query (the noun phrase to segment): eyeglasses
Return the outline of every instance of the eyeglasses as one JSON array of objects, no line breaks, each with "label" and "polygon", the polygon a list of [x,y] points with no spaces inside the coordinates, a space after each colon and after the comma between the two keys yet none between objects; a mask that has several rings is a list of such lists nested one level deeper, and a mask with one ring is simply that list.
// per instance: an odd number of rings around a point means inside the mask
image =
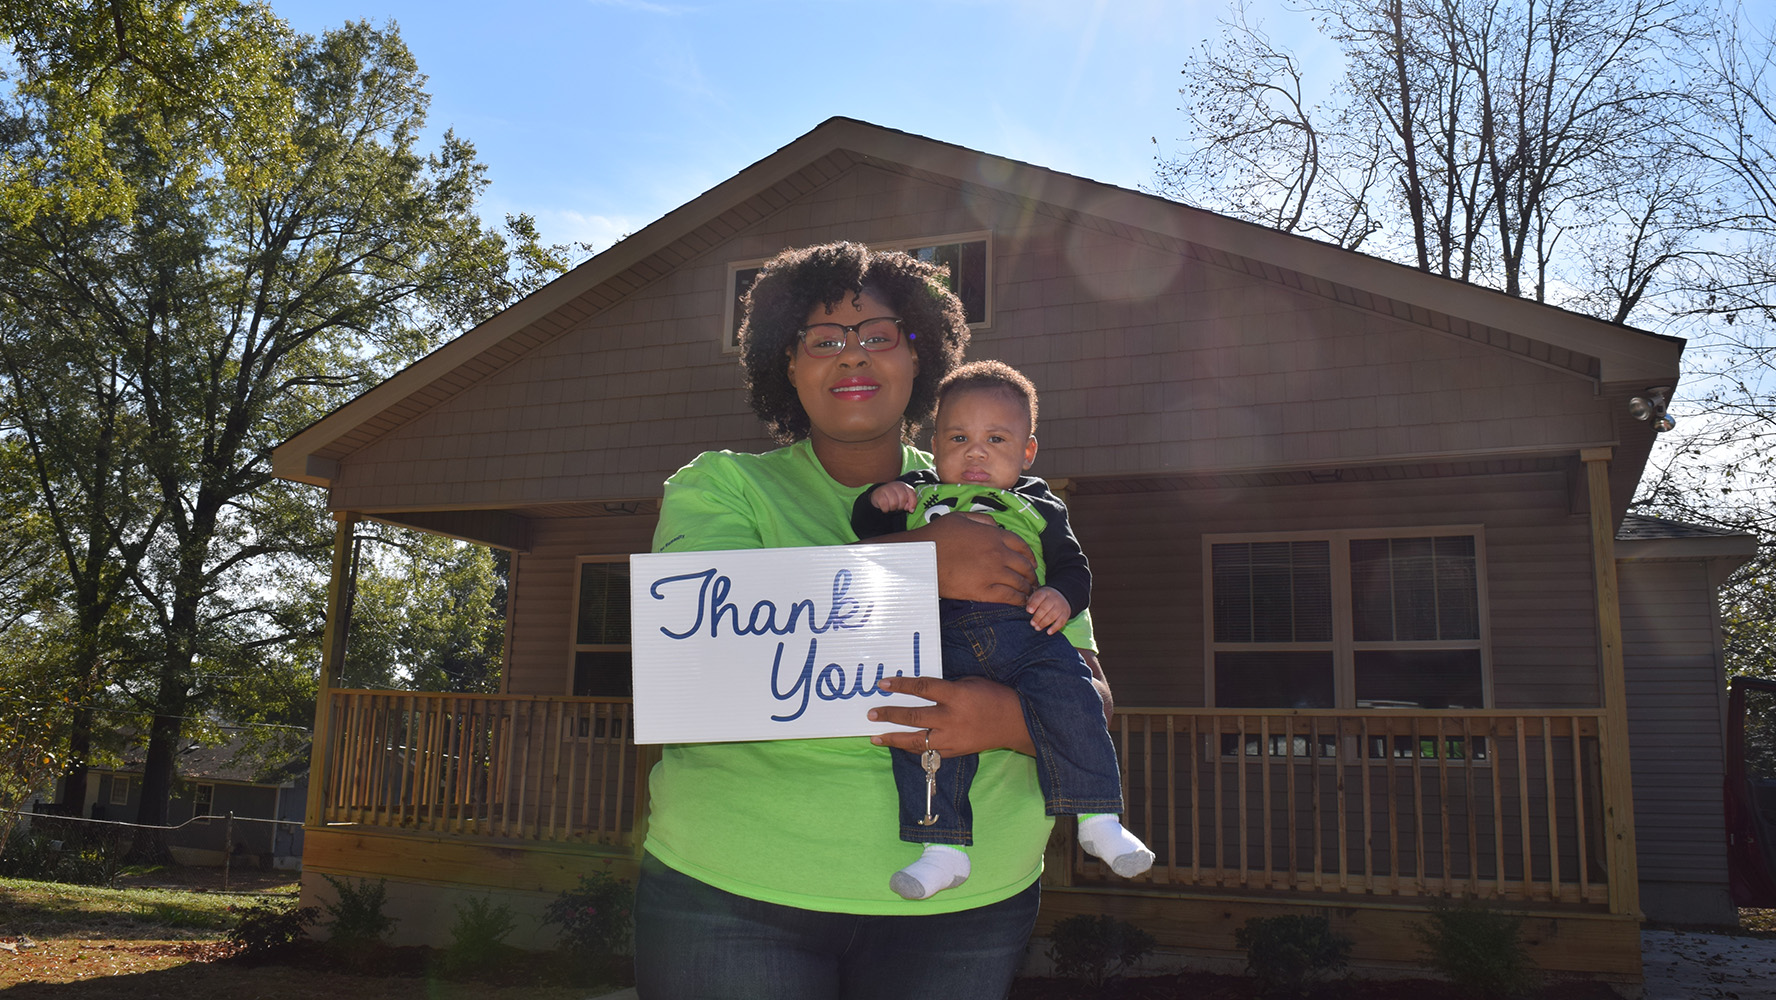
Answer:
[{"label": "eyeglasses", "polygon": [[[900,344],[903,321],[897,317],[876,317],[851,326],[835,323],[817,323],[802,328],[797,332],[803,349],[810,358],[827,358],[843,353],[850,335],[855,334],[858,345],[865,351],[876,352],[892,350]],[[908,339],[914,339],[909,332]]]}]

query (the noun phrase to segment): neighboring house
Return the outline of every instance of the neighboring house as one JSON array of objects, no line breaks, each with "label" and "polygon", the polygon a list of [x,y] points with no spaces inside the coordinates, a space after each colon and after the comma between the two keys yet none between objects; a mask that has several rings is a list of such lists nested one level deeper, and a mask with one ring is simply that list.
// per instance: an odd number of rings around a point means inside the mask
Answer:
[{"label": "neighboring house", "polygon": [[[1412,926],[1438,901],[1472,894],[1526,914],[1532,952],[1544,968],[1637,979],[1640,919],[1729,922],[1721,810],[1721,670],[1715,587],[1754,551],[1751,539],[1624,516],[1656,434],[1630,400],[1670,399],[1683,342],[1525,301],[1138,193],[852,120],[833,119],[587,262],[298,434],[275,452],[277,474],[324,487],[339,525],[305,864],[305,897],[325,891],[320,874],[387,879],[406,939],[442,938],[456,898],[491,890],[531,911],[601,862],[632,871],[650,753],[627,742],[627,555],[648,550],[663,479],[700,449],[770,447],[744,402],[732,348],[735,296],[762,260],[784,247],[847,238],[951,261],[976,328],[970,357],[1003,359],[1028,373],[1042,392],[1040,473],[1065,491],[1097,582],[1092,606],[1119,709],[1113,727],[1125,765],[1129,823],[1160,855],[1149,876],[1120,881],[1073,848],[1063,822],[1049,861],[1042,926],[1074,912],[1110,912],[1138,922],[1169,947],[1233,956],[1232,931],[1251,915],[1329,913],[1367,962],[1417,962]],[[502,694],[463,696],[334,690],[348,630],[339,619],[354,520],[399,524],[511,550],[510,609]]]},{"label": "neighboring house", "polygon": [[[307,755],[266,761],[236,737],[216,746],[189,745],[176,755],[176,779],[168,807],[166,844],[176,863],[215,867],[223,864],[225,851],[232,851],[231,865],[294,869],[301,868],[304,808],[307,796]],[[134,823],[140,808],[145,746],[134,745],[116,768],[93,767],[89,772],[87,799],[79,814],[90,819]]]}]

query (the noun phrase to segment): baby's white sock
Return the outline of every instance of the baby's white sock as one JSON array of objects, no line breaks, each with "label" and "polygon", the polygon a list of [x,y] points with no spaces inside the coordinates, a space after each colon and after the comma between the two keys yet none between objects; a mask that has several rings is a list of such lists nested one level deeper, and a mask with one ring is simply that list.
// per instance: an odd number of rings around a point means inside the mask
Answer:
[{"label": "baby's white sock", "polygon": [[926,844],[919,859],[891,876],[890,887],[901,897],[911,900],[927,899],[941,891],[959,886],[967,880],[971,867],[968,855],[961,849],[950,845]]},{"label": "baby's white sock", "polygon": [[1123,827],[1117,814],[1090,814],[1079,816],[1078,833],[1081,845],[1088,854],[1106,861],[1117,875],[1127,878],[1143,873],[1152,866],[1156,856],[1141,841]]}]

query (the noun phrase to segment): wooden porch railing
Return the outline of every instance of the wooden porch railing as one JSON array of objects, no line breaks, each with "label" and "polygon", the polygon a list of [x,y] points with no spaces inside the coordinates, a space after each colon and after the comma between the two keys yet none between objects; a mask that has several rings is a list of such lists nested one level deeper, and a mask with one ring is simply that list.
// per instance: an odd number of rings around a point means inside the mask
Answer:
[{"label": "wooden porch railing", "polygon": [[[1119,710],[1114,726],[1127,800],[1124,822],[1156,851],[1159,863],[1136,883],[1164,887],[1405,897],[1477,896],[1529,903],[1600,904],[1609,902],[1602,710],[1508,711],[1161,709]],[[529,841],[598,843],[632,848],[645,805],[647,756],[628,740],[631,707],[627,700],[561,697],[481,696],[344,690],[330,692],[331,719],[325,761],[324,821]],[[1130,885],[1076,850],[1063,878],[1076,884]]]},{"label": "wooden porch railing", "polygon": [[365,824],[441,833],[468,834],[532,841],[598,843],[633,847],[637,820],[645,808],[645,757],[629,739],[631,706],[628,700],[540,696],[461,695],[337,689],[329,693],[331,716],[325,766],[324,822]]},{"label": "wooden porch railing", "polygon": [[[1608,901],[1601,709],[1548,712],[1377,710],[1132,709],[1118,712],[1114,726],[1126,786],[1127,823],[1160,857],[1146,879],[1158,885],[1398,896],[1471,896],[1544,903],[1604,903]],[[1109,876],[1103,867],[1075,850],[1073,875],[1093,881]]]}]

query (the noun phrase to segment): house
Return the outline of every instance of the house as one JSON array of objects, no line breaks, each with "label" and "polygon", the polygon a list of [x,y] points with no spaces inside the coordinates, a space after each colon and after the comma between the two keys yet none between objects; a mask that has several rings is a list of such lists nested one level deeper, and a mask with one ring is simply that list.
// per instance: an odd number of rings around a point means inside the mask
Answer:
[{"label": "house", "polygon": [[[1365,963],[1415,962],[1414,922],[1440,900],[1473,895],[1526,914],[1533,955],[1547,969],[1637,979],[1641,918],[1729,921],[1720,801],[1722,684],[1715,587],[1753,552],[1751,539],[1626,516],[1656,429],[1678,381],[1681,341],[1543,306],[1138,193],[853,120],[831,119],[305,429],[275,451],[278,475],[323,487],[339,525],[305,853],[305,897],[327,892],[320,875],[385,878],[407,938],[444,935],[454,897],[486,891],[533,910],[593,865],[633,866],[650,752],[627,742],[627,555],[648,550],[663,479],[700,449],[770,447],[743,400],[734,358],[735,300],[762,260],[784,247],[845,238],[948,261],[976,328],[969,356],[1001,358],[1028,373],[1043,392],[1041,473],[1065,491],[1098,582],[1092,605],[1119,708],[1113,727],[1126,772],[1127,822],[1160,856],[1147,877],[1116,880],[1057,832],[1048,867],[1042,926],[1079,911],[1137,920],[1165,946],[1227,957],[1244,918],[1292,912],[1330,913]],[[346,631],[339,620],[353,523],[364,518],[440,533],[513,552],[503,691],[482,697],[336,689]]]},{"label": "house", "polygon": [[[176,782],[168,806],[166,844],[175,861],[184,865],[221,866],[227,852],[231,864],[297,870],[301,865],[308,764],[306,753],[294,756],[278,753],[268,759],[238,734],[217,745],[190,744],[178,752],[175,763]],[[95,820],[134,823],[140,808],[145,745],[136,744],[115,767],[93,766],[89,772],[87,800],[78,814]]]}]

